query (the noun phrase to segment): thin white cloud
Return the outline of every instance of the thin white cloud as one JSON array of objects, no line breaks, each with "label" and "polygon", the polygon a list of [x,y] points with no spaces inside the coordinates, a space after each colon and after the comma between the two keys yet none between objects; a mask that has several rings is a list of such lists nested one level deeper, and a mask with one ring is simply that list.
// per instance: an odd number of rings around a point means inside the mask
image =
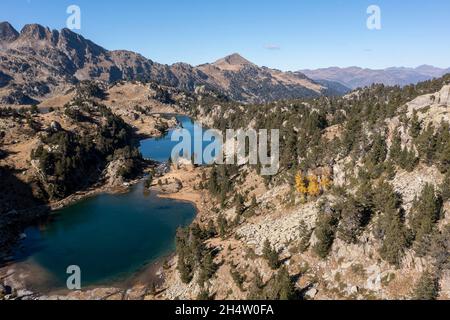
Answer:
[{"label": "thin white cloud", "polygon": [[281,50],[281,47],[279,45],[271,44],[267,44],[269,45],[265,45],[264,48],[268,50]]}]

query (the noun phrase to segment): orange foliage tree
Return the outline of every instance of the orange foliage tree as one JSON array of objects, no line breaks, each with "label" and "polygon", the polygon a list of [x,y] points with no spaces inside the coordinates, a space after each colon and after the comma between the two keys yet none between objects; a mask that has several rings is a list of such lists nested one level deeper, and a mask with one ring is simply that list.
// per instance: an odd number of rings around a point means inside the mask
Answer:
[{"label": "orange foliage tree", "polygon": [[308,193],[308,189],[303,176],[301,172],[298,172],[295,178],[296,188],[297,192],[298,192],[303,195],[305,195]]},{"label": "orange foliage tree", "polygon": [[321,176],[320,183],[320,187],[322,191],[326,191],[327,190],[331,187],[332,183],[332,181],[329,175],[330,174],[323,174],[325,175]]},{"label": "orange foliage tree", "polygon": [[308,182],[308,187],[307,192],[309,196],[316,197],[320,195],[320,187],[318,179],[319,178],[315,175],[310,175],[308,178],[309,184]]}]

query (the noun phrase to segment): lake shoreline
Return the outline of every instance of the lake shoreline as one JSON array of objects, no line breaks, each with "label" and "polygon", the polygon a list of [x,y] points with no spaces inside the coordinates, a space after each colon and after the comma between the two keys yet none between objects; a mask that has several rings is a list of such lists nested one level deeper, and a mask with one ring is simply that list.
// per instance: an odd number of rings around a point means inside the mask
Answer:
[{"label": "lake shoreline", "polygon": [[[154,285],[159,288],[165,283],[165,267],[173,269],[175,265],[174,258],[176,253],[172,250],[171,252],[155,259],[155,260],[144,264],[140,269],[121,279],[111,281],[101,285],[90,285],[77,292],[73,292],[66,290],[37,290],[31,293],[27,290],[36,286],[16,283],[17,289],[22,292],[27,292],[35,298],[52,296],[85,299],[83,298],[94,299],[104,297],[105,292],[119,291],[148,293]],[[74,194],[60,201],[50,204],[50,216],[63,209],[103,194],[113,195],[126,194],[131,192],[132,188],[144,181],[146,173],[159,162],[154,161],[143,169],[143,173],[137,178],[121,186],[97,185],[86,191],[82,191]],[[188,190],[184,187],[179,192],[173,193],[163,193],[154,188],[149,189],[157,198],[164,199],[171,199],[188,203],[194,206],[195,212],[193,221],[189,225],[195,221],[203,210],[203,205],[201,201],[203,191],[197,190],[184,179],[184,174],[180,174],[179,168],[172,168],[171,171],[163,175],[162,178],[172,175],[179,176],[184,186],[188,186],[196,191]],[[0,280],[4,277],[14,277],[14,274],[8,275],[8,269],[20,268],[19,278],[25,278],[39,269],[39,265],[33,265],[29,262],[26,263],[20,262],[9,262],[6,267],[0,268]],[[197,174],[196,168],[187,169]]]},{"label": "lake shoreline", "polygon": [[[158,295],[165,291],[164,285],[166,280],[167,272],[174,273],[176,263],[174,259],[176,256],[174,250],[170,253],[160,257],[144,265],[138,270],[127,276],[122,279],[114,280],[101,285],[89,285],[79,291],[71,291],[62,289],[44,290],[32,281],[23,280],[32,275],[39,274],[38,281],[46,278],[45,271],[38,264],[29,261],[21,262],[12,262],[0,268],[0,279],[11,278],[10,283],[13,283],[18,291],[26,297],[33,297],[33,299],[63,298],[74,299],[102,299],[108,296],[116,297],[121,293],[123,299],[125,292],[136,295],[137,299],[158,299]],[[150,192],[154,193],[158,198],[167,199],[171,199],[192,204],[195,208],[195,216],[193,222],[200,218],[205,208],[202,199],[204,192],[200,190],[192,191],[193,185],[186,183],[187,188],[185,187],[176,193],[160,193],[156,188],[151,188]],[[171,171],[162,177],[173,176],[185,176],[186,171],[178,169]],[[149,294],[153,286],[157,288],[157,295],[155,296]],[[124,193],[128,191],[124,190],[115,190],[113,194]],[[197,169],[189,169],[190,174],[198,174]],[[130,188],[143,180],[139,178]],[[166,265],[169,270],[164,270]]]}]

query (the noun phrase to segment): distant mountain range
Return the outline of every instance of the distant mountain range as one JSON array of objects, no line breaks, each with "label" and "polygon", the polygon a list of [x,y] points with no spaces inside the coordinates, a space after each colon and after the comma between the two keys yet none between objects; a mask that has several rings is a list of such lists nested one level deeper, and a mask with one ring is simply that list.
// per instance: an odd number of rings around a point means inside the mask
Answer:
[{"label": "distant mountain range", "polygon": [[224,94],[236,101],[251,103],[263,103],[277,100],[342,94],[342,85],[327,82],[316,82],[299,72],[284,72],[255,65],[237,54],[233,54],[215,62],[195,67],[184,63],[169,65],[160,64],[148,59],[137,53],[123,50],[109,51],[101,47],[68,29],[57,31],[35,24],[26,25],[19,33],[9,22],[2,22],[0,26],[0,104],[28,104],[38,102],[41,98],[64,92],[76,83],[83,80],[99,80],[112,83],[118,80],[148,80],[187,91],[193,91],[200,85]]},{"label": "distant mountain range", "polygon": [[302,70],[300,71],[312,79],[320,83],[323,81],[330,81],[337,82],[351,89],[368,86],[375,83],[379,83],[392,86],[393,85],[398,85],[403,86],[440,77],[450,72],[450,69],[442,69],[427,65],[422,65],[422,66],[415,68],[394,67],[380,70],[366,69],[356,67],[342,68],[334,67],[312,70]]}]

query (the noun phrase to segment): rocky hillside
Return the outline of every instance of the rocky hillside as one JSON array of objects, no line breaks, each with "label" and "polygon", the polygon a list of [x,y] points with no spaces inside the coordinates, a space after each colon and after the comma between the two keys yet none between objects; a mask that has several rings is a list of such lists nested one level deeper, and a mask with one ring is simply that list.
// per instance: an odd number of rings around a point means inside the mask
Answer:
[{"label": "rocky hillside", "polygon": [[404,86],[410,84],[415,84],[423,81],[430,80],[434,78],[438,78],[450,72],[450,68],[446,69],[437,68],[432,66],[424,65],[416,68],[389,68],[380,70],[366,69],[357,67],[341,68],[336,67],[311,70],[302,70],[301,72],[305,74],[312,79],[320,82],[324,80],[337,82],[352,89],[369,86],[373,84],[381,84],[393,86],[395,85]]},{"label": "rocky hillside", "polygon": [[[278,174],[269,178],[259,176],[260,166],[219,166],[203,169],[203,178],[198,174],[194,189],[208,190],[209,198],[203,199],[204,209],[191,227],[180,231],[177,237],[177,255],[166,271],[166,282],[157,298],[280,299],[450,299],[450,287],[450,78],[446,77],[405,88],[374,86],[357,91],[343,98],[300,101],[242,108],[238,105],[216,104],[212,121],[217,128],[281,128],[281,167]],[[198,110],[197,115],[201,117],[203,110]]]},{"label": "rocky hillside", "polygon": [[62,94],[78,82],[84,80],[98,80],[110,83],[120,80],[133,80],[150,81],[191,92],[203,85],[222,93],[237,101],[246,102],[268,102],[274,100],[340,94],[333,89],[316,83],[299,72],[284,72],[256,66],[235,54],[213,63],[195,67],[180,62],[169,66],[154,62],[136,53],[128,51],[109,51],[67,29],[57,31],[35,24],[26,25],[19,33],[8,23],[3,21],[0,25],[0,103],[8,105],[30,105],[56,94]]}]

